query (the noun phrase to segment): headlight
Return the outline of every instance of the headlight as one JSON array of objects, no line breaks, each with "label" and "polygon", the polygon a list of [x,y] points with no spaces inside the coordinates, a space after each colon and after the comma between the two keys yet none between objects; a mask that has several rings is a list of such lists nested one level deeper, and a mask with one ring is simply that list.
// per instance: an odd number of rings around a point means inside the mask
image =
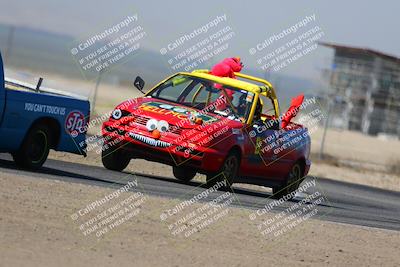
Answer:
[{"label": "headlight", "polygon": [[158,124],[158,121],[154,119],[149,119],[151,120],[148,120],[146,124],[146,128],[150,131],[152,131],[156,129]]},{"label": "headlight", "polygon": [[118,120],[122,117],[122,111],[119,109],[115,109],[112,113],[112,117],[113,119]]},{"label": "headlight", "polygon": [[162,120],[158,122],[157,128],[160,132],[164,132],[168,131],[169,127],[169,126],[168,122],[167,122],[163,120]]}]

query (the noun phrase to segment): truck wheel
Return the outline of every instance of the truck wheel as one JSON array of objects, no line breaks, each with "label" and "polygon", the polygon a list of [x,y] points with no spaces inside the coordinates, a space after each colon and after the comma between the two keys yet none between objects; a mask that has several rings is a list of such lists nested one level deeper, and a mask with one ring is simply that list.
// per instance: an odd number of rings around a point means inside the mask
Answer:
[{"label": "truck wheel", "polygon": [[27,134],[21,146],[18,151],[12,154],[14,160],[17,166],[22,168],[31,169],[35,170],[40,168],[44,163],[47,159],[49,153],[50,147],[52,140],[51,132],[46,125],[39,124],[31,128]]},{"label": "truck wheel", "polygon": [[116,147],[106,146],[107,147],[103,147],[102,154],[102,162],[104,167],[110,170],[118,171],[122,171],[123,170],[127,167],[130,162],[130,158],[120,149]]},{"label": "truck wheel", "polygon": [[232,190],[231,189],[231,187],[238,173],[240,164],[239,156],[235,152],[231,152],[226,158],[219,172],[215,174],[211,174],[207,175],[207,184],[208,186],[212,186],[216,184],[217,182],[222,181],[226,181],[226,186],[225,184],[224,189]]},{"label": "truck wheel", "polygon": [[[273,198],[280,198],[293,192],[298,189],[299,186],[303,179],[303,169],[300,163],[295,163],[289,173],[287,178],[284,184],[278,187],[274,187],[273,190]],[[293,196],[291,196],[287,199],[289,199],[293,198]]]},{"label": "truck wheel", "polygon": [[193,179],[197,172],[194,170],[189,168],[179,167],[173,166],[173,173],[175,177],[176,178],[181,181],[187,182]]}]

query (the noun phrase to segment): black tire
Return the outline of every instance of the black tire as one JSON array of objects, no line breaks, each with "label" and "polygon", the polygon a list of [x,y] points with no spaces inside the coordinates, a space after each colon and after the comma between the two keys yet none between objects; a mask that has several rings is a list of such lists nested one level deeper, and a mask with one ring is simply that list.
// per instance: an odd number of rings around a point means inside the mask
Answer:
[{"label": "black tire", "polygon": [[[290,171],[284,184],[280,186],[276,187],[273,188],[273,198],[279,199],[280,198],[293,192],[298,189],[299,186],[304,179],[303,174],[304,173],[303,168],[301,164],[297,162],[292,167]],[[288,198],[289,199],[293,197]]]},{"label": "black tire", "polygon": [[216,184],[217,182],[226,180],[226,185],[223,189],[232,190],[232,187],[231,187],[234,182],[239,170],[240,164],[240,158],[238,154],[234,152],[232,152],[228,154],[223,163],[219,172],[218,173],[208,174],[207,177],[207,184],[208,186],[212,186]]},{"label": "black tire", "polygon": [[176,178],[181,181],[188,182],[194,178],[197,172],[196,171],[196,170],[188,168],[180,167],[173,166],[173,173],[175,177]]},{"label": "black tire", "polygon": [[35,170],[41,168],[47,159],[52,142],[52,135],[50,130],[45,124],[39,124],[32,127],[29,131],[25,137],[23,142],[19,150],[12,154],[14,160],[17,166],[21,168],[30,169]]},{"label": "black tire", "polygon": [[122,171],[127,167],[130,162],[130,158],[124,153],[124,151],[117,147],[111,147],[113,146],[104,145],[102,151],[102,160],[103,166],[107,169],[117,171]]}]

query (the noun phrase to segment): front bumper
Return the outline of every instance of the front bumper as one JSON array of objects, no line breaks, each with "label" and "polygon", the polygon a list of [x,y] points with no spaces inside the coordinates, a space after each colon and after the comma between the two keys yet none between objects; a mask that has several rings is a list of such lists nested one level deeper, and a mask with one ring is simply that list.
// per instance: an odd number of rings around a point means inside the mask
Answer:
[{"label": "front bumper", "polygon": [[[168,137],[158,139],[154,139],[149,132],[136,128],[129,128],[113,127],[112,123],[106,122],[103,125],[102,135],[105,143],[122,150],[128,153],[131,158],[140,158],[173,166],[177,166],[193,168],[198,172],[204,174],[217,172],[220,168],[225,157],[225,154],[211,147],[203,147],[197,146],[194,148],[185,147],[176,143],[170,135]],[[177,134],[175,138],[179,137]]]}]

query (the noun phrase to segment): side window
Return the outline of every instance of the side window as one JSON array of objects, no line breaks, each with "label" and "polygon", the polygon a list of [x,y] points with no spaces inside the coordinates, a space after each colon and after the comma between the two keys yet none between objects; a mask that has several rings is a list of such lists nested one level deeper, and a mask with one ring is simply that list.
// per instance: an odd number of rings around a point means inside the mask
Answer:
[{"label": "side window", "polygon": [[275,114],[275,109],[272,100],[263,95],[260,94],[259,96],[262,101],[263,104],[262,109],[262,114],[272,116],[276,115]]}]

